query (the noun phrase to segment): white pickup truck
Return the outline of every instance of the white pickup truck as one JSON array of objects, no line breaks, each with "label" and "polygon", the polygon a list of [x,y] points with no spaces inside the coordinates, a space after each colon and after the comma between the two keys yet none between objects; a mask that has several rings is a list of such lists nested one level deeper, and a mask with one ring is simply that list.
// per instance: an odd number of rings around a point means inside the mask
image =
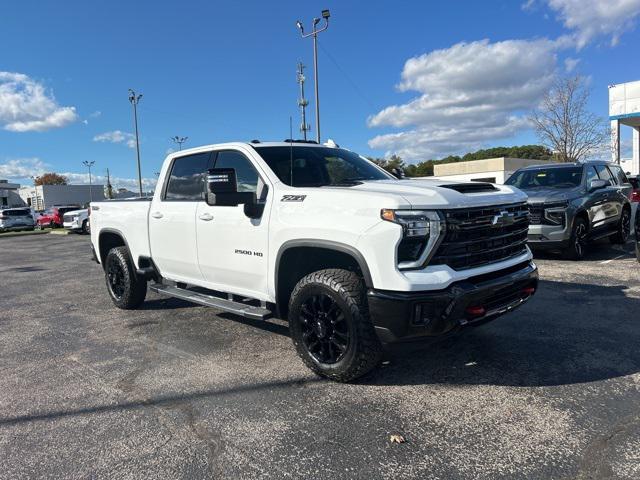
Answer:
[{"label": "white pickup truck", "polygon": [[350,381],[374,369],[381,359],[383,344],[421,337],[436,337],[491,320],[527,301],[537,289],[537,269],[526,244],[528,223],[527,196],[513,187],[479,183],[456,183],[433,180],[398,179],[364,158],[344,148],[299,141],[264,143],[256,142],[213,145],[175,152],[165,159],[153,198],[91,202],[91,241],[95,260],[103,265],[109,295],[118,308],[135,309],[145,300],[146,289],[263,321],[273,316],[287,320],[296,350],[309,369],[337,381]]}]

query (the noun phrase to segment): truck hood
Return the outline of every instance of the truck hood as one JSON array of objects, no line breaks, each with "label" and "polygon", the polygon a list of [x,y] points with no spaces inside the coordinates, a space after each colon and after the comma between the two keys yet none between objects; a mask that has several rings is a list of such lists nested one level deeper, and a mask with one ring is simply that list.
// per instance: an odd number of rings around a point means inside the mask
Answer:
[{"label": "truck hood", "polygon": [[523,202],[527,200],[526,194],[514,187],[503,185],[493,185],[495,190],[462,193],[451,186],[479,185],[473,182],[460,182],[432,179],[415,179],[393,180],[364,181],[351,187],[339,187],[361,192],[367,192],[398,197],[415,209],[422,208],[462,208],[467,207],[497,205],[510,203]]},{"label": "truck hood", "polygon": [[528,196],[528,203],[545,203],[556,202],[575,199],[583,194],[580,187],[569,189],[561,189],[550,187],[541,187],[539,188],[535,188],[523,190]]}]

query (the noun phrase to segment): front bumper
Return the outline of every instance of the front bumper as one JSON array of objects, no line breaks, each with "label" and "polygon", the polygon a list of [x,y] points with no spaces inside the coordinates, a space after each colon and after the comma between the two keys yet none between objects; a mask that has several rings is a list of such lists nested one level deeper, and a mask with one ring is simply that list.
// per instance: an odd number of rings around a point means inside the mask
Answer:
[{"label": "front bumper", "polygon": [[0,224],[0,231],[5,232],[10,231],[33,230],[34,228],[34,224],[26,224],[28,223],[20,224],[13,223],[11,224]]},{"label": "front bumper", "polygon": [[463,326],[483,323],[515,309],[531,298],[537,288],[538,280],[537,268],[533,262],[528,261],[503,270],[457,282],[442,290],[434,291],[412,292],[385,291],[372,289],[368,291],[369,310],[376,332],[383,343],[393,343],[398,341],[422,337],[435,337],[449,333]]},{"label": "front bumper", "polygon": [[73,221],[71,222],[65,222],[63,223],[63,227],[70,230],[79,230],[83,227],[82,226],[78,221]]},{"label": "front bumper", "polygon": [[555,246],[562,247],[569,241],[571,234],[571,230],[565,226],[556,225],[531,224],[533,225],[529,225],[527,240],[528,245],[530,246],[542,248],[543,247],[551,247]]}]

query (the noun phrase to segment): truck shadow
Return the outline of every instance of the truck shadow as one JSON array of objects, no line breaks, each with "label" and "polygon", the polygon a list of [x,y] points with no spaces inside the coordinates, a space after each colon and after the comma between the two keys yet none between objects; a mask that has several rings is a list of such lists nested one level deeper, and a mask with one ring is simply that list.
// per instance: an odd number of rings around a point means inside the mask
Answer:
[{"label": "truck shadow", "polygon": [[[586,255],[583,261],[601,261],[614,259],[622,256],[635,257],[635,248],[634,241],[630,241],[623,245],[612,245],[607,238],[596,241],[590,244]],[[562,253],[558,251],[539,249],[531,249],[535,259],[557,261],[563,259]]]},{"label": "truck shadow", "polygon": [[640,372],[640,299],[625,294],[629,287],[548,281],[541,281],[538,293],[531,302],[512,313],[483,326],[467,329],[460,334],[436,343],[415,343],[390,346],[387,351],[388,364],[375,374],[363,380],[364,384],[385,385],[427,384],[431,383],[524,386],[540,386],[563,385],[606,380]]}]

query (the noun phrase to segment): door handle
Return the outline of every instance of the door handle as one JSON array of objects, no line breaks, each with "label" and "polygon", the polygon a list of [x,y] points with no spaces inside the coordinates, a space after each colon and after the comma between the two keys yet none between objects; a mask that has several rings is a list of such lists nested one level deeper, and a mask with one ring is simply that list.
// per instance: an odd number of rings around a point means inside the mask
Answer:
[{"label": "door handle", "polygon": [[155,211],[157,212],[152,212],[151,215],[154,218],[159,219],[163,217],[163,214],[161,212]]},{"label": "door handle", "polygon": [[204,213],[199,215],[199,218],[204,221],[209,221],[213,220],[214,217],[210,214],[208,213]]}]

